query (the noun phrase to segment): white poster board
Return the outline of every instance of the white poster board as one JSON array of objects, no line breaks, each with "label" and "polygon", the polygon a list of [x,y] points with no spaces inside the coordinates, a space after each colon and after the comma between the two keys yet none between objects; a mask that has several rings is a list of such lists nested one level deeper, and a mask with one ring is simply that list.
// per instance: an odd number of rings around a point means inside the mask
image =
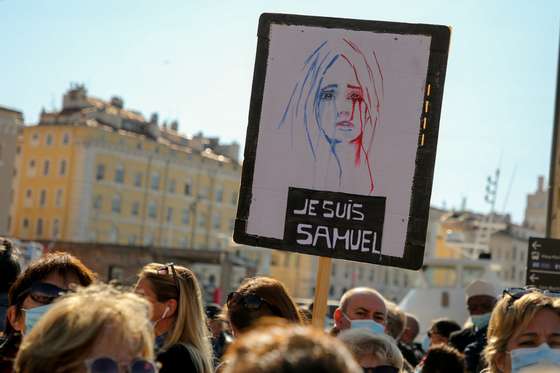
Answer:
[{"label": "white poster board", "polygon": [[[427,211],[414,211],[414,192],[429,203],[437,134],[437,124],[443,79],[438,80],[439,101],[426,104],[434,94],[434,84],[428,81],[434,38],[449,37],[448,29],[440,26],[411,25],[280,15],[262,15],[261,20],[255,77],[235,240],[240,242],[325,256],[407,267],[419,267],[418,258],[423,258],[423,243],[411,245],[410,236],[419,219],[427,219]],[[413,246],[417,253],[405,260],[407,247]],[[429,149],[430,156],[418,158],[424,147]],[[444,73],[445,63],[431,67]]]}]

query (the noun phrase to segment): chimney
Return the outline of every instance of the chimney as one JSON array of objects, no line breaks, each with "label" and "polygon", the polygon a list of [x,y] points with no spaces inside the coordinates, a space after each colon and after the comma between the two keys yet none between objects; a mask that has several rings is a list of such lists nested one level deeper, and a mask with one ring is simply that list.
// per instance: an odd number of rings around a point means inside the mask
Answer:
[{"label": "chimney", "polygon": [[171,129],[176,132],[178,131],[178,122],[179,121],[175,120],[171,122]]},{"label": "chimney", "polygon": [[158,113],[152,113],[150,119],[150,123],[156,124],[157,126],[159,119]]},{"label": "chimney", "polygon": [[544,175],[543,177],[542,175],[538,177],[538,190],[536,191],[540,192],[544,191]]},{"label": "chimney", "polygon": [[123,109],[124,105],[124,102],[122,98],[117,96],[112,96],[110,102],[111,105],[120,109]]}]

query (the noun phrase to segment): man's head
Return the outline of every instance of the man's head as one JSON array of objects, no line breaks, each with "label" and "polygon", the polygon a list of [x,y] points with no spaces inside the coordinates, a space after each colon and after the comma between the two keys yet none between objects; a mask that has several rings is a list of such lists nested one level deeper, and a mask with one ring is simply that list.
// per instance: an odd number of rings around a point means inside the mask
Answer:
[{"label": "man's head", "polygon": [[0,237],[0,293],[8,293],[8,290],[15,281],[21,271],[19,260],[19,254],[17,249],[11,240]]},{"label": "man's head", "polygon": [[496,296],[497,292],[494,286],[488,282],[480,280],[476,280],[468,285],[465,290],[467,299],[466,300],[468,310],[471,316],[485,315],[491,313],[495,305],[497,300]]},{"label": "man's head", "polygon": [[384,297],[380,293],[373,289],[365,287],[359,287],[347,291],[342,297],[340,301],[340,306],[335,310],[334,315],[335,325],[337,329],[341,330],[350,328],[351,324],[351,320],[373,320],[382,325],[386,325],[387,315],[387,308]]},{"label": "man's head", "polygon": [[408,344],[412,344],[416,338],[419,332],[419,323],[415,316],[411,314],[407,313],[406,316],[406,320],[405,329],[400,339],[404,343]]},{"label": "man's head", "polygon": [[387,314],[386,333],[391,336],[397,341],[402,335],[405,329],[406,321],[406,315],[404,311],[400,310],[396,304],[392,302],[386,302],[387,308]]}]

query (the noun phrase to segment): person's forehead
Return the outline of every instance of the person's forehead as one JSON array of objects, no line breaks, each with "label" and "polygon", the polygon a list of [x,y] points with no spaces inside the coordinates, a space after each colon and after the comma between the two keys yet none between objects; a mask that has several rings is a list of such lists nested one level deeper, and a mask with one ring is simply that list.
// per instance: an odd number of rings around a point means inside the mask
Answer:
[{"label": "person's forehead", "polygon": [[380,297],[375,294],[371,293],[359,293],[351,296],[349,300],[348,307],[350,310],[354,310],[358,308],[364,308],[370,311],[386,313],[386,307],[384,301]]},{"label": "person's forehead", "polygon": [[[355,76],[354,71],[348,61],[343,58],[339,56],[339,57],[333,65],[329,67],[325,74],[325,80],[345,80],[343,81],[355,80]],[[346,88],[345,84],[342,88]]]}]

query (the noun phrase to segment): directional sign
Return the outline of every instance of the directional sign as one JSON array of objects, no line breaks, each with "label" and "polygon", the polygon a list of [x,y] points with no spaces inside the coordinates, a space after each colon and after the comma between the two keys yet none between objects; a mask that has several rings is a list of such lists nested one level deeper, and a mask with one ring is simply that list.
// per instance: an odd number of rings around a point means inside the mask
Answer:
[{"label": "directional sign", "polygon": [[553,291],[560,291],[560,240],[556,239],[535,238],[531,237],[529,240],[529,249],[527,259],[526,284],[543,289],[547,289]]}]

